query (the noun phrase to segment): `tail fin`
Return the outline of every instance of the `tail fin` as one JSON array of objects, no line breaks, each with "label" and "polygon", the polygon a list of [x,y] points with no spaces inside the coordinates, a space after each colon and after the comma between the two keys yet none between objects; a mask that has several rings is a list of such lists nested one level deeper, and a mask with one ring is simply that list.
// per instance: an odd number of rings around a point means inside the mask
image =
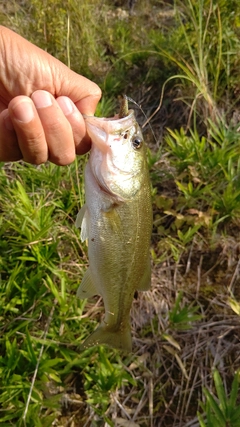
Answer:
[{"label": "tail fin", "polygon": [[92,346],[104,344],[116,349],[123,350],[128,352],[132,352],[132,344],[131,331],[129,325],[122,331],[118,330],[112,331],[108,326],[101,324],[84,342],[81,346],[81,350],[84,350]]}]

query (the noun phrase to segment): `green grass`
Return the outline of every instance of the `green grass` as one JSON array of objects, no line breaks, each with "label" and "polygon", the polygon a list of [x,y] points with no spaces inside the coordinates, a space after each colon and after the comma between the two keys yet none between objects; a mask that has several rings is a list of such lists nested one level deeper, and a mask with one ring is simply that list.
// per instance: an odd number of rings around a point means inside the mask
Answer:
[{"label": "green grass", "polygon": [[[84,202],[83,168],[88,156],[80,158],[69,167],[58,167],[49,163],[36,167],[21,163],[0,165],[0,422],[2,426],[125,426],[131,422],[135,426],[213,427],[216,423],[224,427],[235,427],[240,403],[239,367],[240,283],[239,268],[240,194],[239,95],[240,7],[237,1],[178,0],[174,3],[138,0],[130,16],[128,9],[118,2],[82,1],[59,2],[32,0],[19,4],[13,1],[1,8],[0,20],[67,64],[100,84],[103,91],[103,98],[96,111],[99,116],[113,115],[118,107],[118,96],[125,93],[139,103],[151,123],[144,126],[144,134],[149,146],[148,160],[151,174],[154,220],[151,250],[153,270],[151,291],[139,294],[132,307],[133,354],[125,355],[104,347],[89,349],[80,354],[79,346],[98,323],[103,313],[101,300],[82,301],[76,299],[76,291],[87,266],[87,246],[80,242],[79,233],[74,224],[77,213]],[[140,122],[147,121],[137,109]]]},{"label": "green grass", "polygon": [[[2,422],[6,419],[21,423],[21,417],[28,394],[31,380],[39,355],[43,351],[38,370],[38,385],[42,382],[40,389],[34,385],[32,397],[36,413],[40,412],[43,403],[45,383],[51,379],[60,383],[59,375],[56,370],[63,364],[64,360],[60,353],[55,353],[57,346],[61,344],[61,335],[65,345],[71,343],[77,346],[79,326],[78,320],[81,316],[84,304],[76,304],[75,292],[83,267],[77,266],[77,257],[81,254],[84,258],[85,248],[81,247],[70,213],[77,211],[83,192],[79,194],[78,179],[73,186],[72,174],[76,174],[76,164],[62,170],[52,165],[48,165],[37,168],[19,164],[1,170],[1,194],[0,201],[3,220],[1,230],[1,301],[0,316],[3,320],[1,330],[1,367],[2,371],[1,398],[3,417]],[[68,274],[68,264],[73,264],[72,274]],[[30,420],[33,409],[31,405],[28,420]],[[48,356],[44,352],[48,348]]]},{"label": "green grass", "polygon": [[240,409],[240,405],[237,405],[237,400],[239,388],[239,371],[236,372],[233,380],[229,397],[225,389],[223,382],[219,373],[216,369],[213,373],[214,382],[217,394],[217,397],[213,396],[209,390],[205,389],[204,392],[206,399],[206,403],[201,405],[206,414],[206,422],[199,413],[198,416],[200,423],[200,427],[205,427],[210,426],[214,427],[219,425],[224,427],[229,425],[233,427],[235,426],[237,427],[239,423]]}]

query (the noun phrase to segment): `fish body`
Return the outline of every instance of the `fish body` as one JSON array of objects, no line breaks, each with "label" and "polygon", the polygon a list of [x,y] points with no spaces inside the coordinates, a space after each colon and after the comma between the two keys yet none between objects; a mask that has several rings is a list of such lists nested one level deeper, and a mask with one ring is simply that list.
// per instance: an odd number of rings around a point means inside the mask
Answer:
[{"label": "fish body", "polygon": [[117,115],[111,119],[91,117],[85,117],[87,129],[92,141],[92,147],[89,160],[85,170],[85,186],[86,202],[78,214],[76,226],[81,228],[81,240],[88,239],[88,245],[89,267],[84,276],[77,293],[78,298],[88,298],[97,294],[103,297],[105,312],[105,317],[100,325],[85,341],[82,347],[87,348],[93,345],[104,344],[127,351],[131,351],[132,347],[130,324],[130,312],[135,290],[149,290],[151,281],[151,273],[149,249],[152,226],[152,210],[149,175],[146,156],[146,148],[140,128],[131,109],[126,117],[121,118]]}]

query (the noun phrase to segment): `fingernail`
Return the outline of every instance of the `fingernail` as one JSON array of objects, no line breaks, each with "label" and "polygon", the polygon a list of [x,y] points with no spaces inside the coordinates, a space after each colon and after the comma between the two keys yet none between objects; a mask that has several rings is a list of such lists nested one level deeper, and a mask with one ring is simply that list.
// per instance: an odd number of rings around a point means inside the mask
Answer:
[{"label": "fingernail", "polygon": [[57,101],[65,116],[67,116],[73,113],[74,109],[74,105],[70,99],[66,97],[61,97],[57,99]]},{"label": "fingernail", "polygon": [[33,93],[31,97],[37,109],[48,107],[52,105],[52,99],[51,94],[46,91],[44,91],[40,90],[42,91],[37,91]]},{"label": "fingernail", "polygon": [[15,119],[24,123],[29,123],[34,117],[34,113],[33,106],[31,100],[23,100],[14,106],[12,110],[14,115]]}]

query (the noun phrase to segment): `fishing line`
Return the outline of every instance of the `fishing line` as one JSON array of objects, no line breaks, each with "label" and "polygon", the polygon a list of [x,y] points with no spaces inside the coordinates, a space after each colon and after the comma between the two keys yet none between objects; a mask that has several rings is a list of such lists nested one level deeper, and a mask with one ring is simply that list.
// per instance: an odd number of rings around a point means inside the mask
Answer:
[{"label": "fishing line", "polygon": [[142,129],[144,128],[146,124],[148,124],[155,141],[156,144],[158,144],[158,142],[156,138],[152,127],[149,121],[149,119],[140,105],[130,97],[126,96],[128,95],[124,95],[122,96],[130,102],[136,105],[139,109],[143,115],[146,120],[147,121],[143,124]]}]

